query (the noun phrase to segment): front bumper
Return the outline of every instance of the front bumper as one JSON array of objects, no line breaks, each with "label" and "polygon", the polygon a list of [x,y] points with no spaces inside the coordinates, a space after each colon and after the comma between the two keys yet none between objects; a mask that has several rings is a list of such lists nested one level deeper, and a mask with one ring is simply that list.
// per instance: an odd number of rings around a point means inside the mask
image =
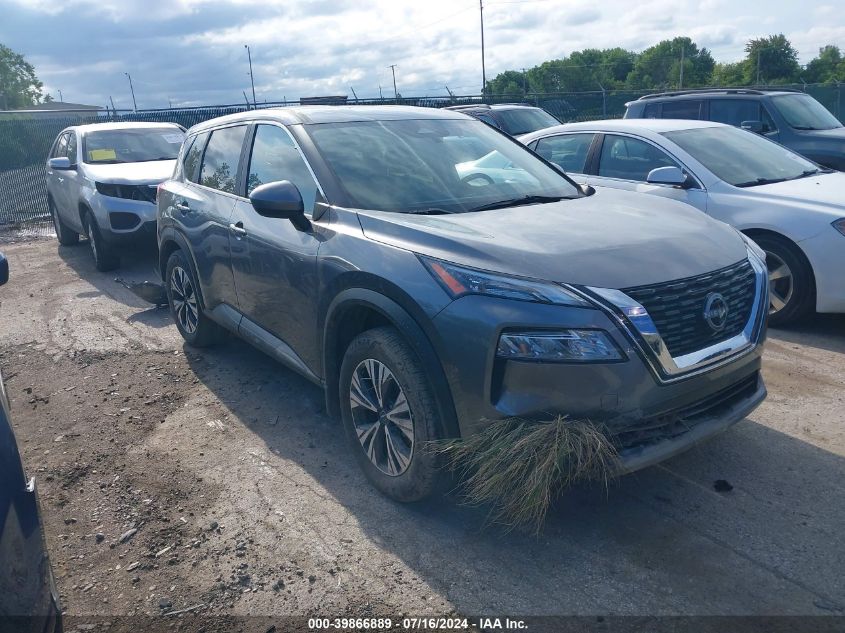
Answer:
[{"label": "front bumper", "polygon": [[154,242],[156,233],[156,205],[147,201],[120,198],[103,195],[95,191],[90,195],[89,203],[95,215],[103,239],[110,243],[117,244],[131,244],[141,240]]}]

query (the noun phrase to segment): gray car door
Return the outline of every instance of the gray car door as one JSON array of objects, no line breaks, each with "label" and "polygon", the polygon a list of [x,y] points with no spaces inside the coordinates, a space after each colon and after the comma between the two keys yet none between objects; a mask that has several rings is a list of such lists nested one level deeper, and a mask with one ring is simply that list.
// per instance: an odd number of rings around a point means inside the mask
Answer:
[{"label": "gray car door", "polygon": [[[62,219],[68,222],[70,214],[69,212],[70,202],[68,178],[70,172],[66,170],[55,170],[50,167],[48,161],[47,170],[47,175],[48,191],[59,214]],[[58,138],[50,154],[50,158],[66,157],[68,143],[70,136],[70,132],[64,132]],[[79,224],[78,220],[70,224],[73,226]]]},{"label": "gray car door", "polygon": [[[319,241],[316,232],[299,230],[289,220],[261,217],[254,209],[247,198],[243,197],[236,202],[231,228],[232,263],[239,306],[244,316],[241,326],[241,335],[254,342],[264,336],[263,329],[284,342],[310,367],[318,366],[317,359],[313,358],[318,284],[316,262]],[[306,215],[310,217],[320,193],[318,185],[292,136],[283,126],[271,123],[258,123],[255,127],[247,158],[246,196],[258,185],[276,181],[287,180],[296,185],[302,195]]]},{"label": "gray car door", "polygon": [[690,173],[687,168],[661,148],[647,140],[628,135],[618,134],[605,134],[598,156],[597,174],[588,176],[587,183],[594,186],[615,188],[661,196],[684,202],[706,212],[707,206],[707,193],[697,180],[695,186],[685,189],[669,185],[647,183],[648,173],[654,169],[671,166],[677,167],[686,173]]},{"label": "gray car door", "polygon": [[197,135],[185,153],[183,167],[184,177],[179,186],[173,188],[174,216],[178,218],[180,228],[192,246],[192,251],[206,308],[213,311],[221,306],[229,306],[234,310],[237,304],[231,267],[229,236],[229,226],[236,197],[235,193],[243,142],[248,126],[243,124],[217,129]]}]

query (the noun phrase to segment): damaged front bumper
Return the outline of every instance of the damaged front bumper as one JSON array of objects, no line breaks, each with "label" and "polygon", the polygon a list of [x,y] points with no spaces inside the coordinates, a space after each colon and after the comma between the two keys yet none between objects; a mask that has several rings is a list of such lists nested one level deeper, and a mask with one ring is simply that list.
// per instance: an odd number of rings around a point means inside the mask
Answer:
[{"label": "damaged front bumper", "polygon": [[619,467],[615,474],[620,475],[637,471],[675,456],[729,428],[746,417],[765,399],[767,392],[762,376],[757,372],[744,381],[683,409],[667,413],[651,420],[641,420],[627,429],[619,429],[611,438],[618,447]]}]

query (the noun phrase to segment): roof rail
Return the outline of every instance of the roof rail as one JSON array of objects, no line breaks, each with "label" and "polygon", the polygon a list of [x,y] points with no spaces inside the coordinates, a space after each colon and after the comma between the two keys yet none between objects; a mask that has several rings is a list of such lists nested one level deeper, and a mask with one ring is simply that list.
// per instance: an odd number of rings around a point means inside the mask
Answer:
[{"label": "roof rail", "polygon": [[791,88],[765,88],[759,89],[738,87],[740,88],[710,88],[670,91],[645,95],[637,100],[645,100],[666,97],[701,94],[708,93],[762,95],[771,92],[792,92],[799,93],[803,91]]},{"label": "roof rail", "polygon": [[490,104],[478,103],[473,104],[464,104],[448,106],[444,109],[455,110],[469,109],[474,108],[491,109]]}]

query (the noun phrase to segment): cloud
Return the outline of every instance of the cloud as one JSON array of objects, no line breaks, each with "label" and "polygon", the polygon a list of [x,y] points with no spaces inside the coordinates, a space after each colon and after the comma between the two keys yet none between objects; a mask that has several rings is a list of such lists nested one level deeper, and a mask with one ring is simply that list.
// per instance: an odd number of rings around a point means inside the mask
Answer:
[{"label": "cloud", "polygon": [[[60,88],[66,100],[104,105],[111,95],[119,108],[132,105],[126,73],[131,72],[139,107],[164,107],[170,102],[185,105],[243,102],[243,91],[251,95],[245,44],[250,44],[258,99],[271,101],[323,94],[351,94],[352,88],[362,97],[393,93],[390,64],[396,64],[397,89],[405,95],[445,95],[445,84],[456,93],[477,93],[482,85],[478,5],[476,0],[367,0],[61,0],[0,0],[0,41],[27,56],[53,96]],[[776,3],[766,0],[656,0],[637,5],[627,0],[605,0],[601,5],[585,0],[484,0],[487,78],[507,69],[521,69],[585,48],[622,47],[637,50],[678,35],[687,35],[712,51],[717,60],[733,61],[742,57],[744,42],[750,37],[782,32],[792,39],[806,63],[823,44],[845,42],[845,16],[822,5],[810,12],[792,3]],[[761,15],[770,20],[762,27]]]}]

